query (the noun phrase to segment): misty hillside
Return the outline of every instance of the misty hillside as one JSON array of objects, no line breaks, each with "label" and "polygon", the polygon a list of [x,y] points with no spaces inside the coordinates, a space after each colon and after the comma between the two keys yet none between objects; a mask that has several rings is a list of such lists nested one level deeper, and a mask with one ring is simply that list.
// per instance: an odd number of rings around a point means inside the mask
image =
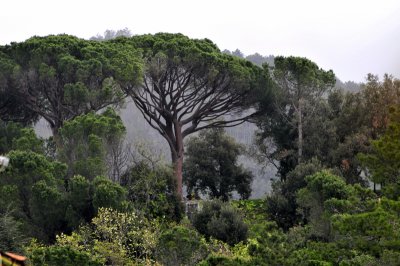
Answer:
[{"label": "misty hillside", "polygon": [[[256,53],[249,55],[244,55],[238,48],[234,51],[230,51],[226,49],[222,51],[224,53],[242,58],[247,60],[259,66],[261,66],[266,63],[270,66],[274,66],[274,60],[275,56],[273,55],[264,56],[258,53]],[[353,81],[348,81],[344,82],[342,81],[337,77],[336,81],[335,88],[342,89],[346,91],[352,92],[356,92],[360,90],[361,88],[361,84]]]},{"label": "misty hillside", "polygon": [[338,88],[344,89],[346,91],[353,92],[357,92],[361,90],[361,88],[362,84],[354,82],[355,81],[349,81],[343,82],[337,78],[335,87]]},{"label": "misty hillside", "polygon": [[234,51],[230,51],[226,49],[222,51],[224,53],[242,58],[247,60],[259,66],[261,66],[266,63],[270,66],[273,66],[274,62],[274,55],[264,56],[258,53],[256,53],[249,55],[245,55],[238,49],[237,49]]}]

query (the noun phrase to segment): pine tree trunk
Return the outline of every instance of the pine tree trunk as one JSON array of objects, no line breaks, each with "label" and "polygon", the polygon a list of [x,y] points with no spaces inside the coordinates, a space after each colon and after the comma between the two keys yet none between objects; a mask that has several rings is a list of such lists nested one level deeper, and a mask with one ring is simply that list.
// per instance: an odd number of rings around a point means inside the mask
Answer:
[{"label": "pine tree trunk", "polygon": [[174,123],[175,135],[175,147],[170,147],[171,149],[171,153],[172,163],[174,168],[174,172],[176,180],[176,192],[178,196],[182,201],[183,199],[183,193],[182,189],[183,185],[183,165],[184,149],[183,140],[182,129],[178,121]]},{"label": "pine tree trunk", "polygon": [[171,151],[172,164],[173,164],[174,169],[174,173],[176,181],[176,192],[179,198],[179,199],[183,200],[183,194],[182,190],[183,182],[183,153],[181,154],[180,155],[173,151]]}]

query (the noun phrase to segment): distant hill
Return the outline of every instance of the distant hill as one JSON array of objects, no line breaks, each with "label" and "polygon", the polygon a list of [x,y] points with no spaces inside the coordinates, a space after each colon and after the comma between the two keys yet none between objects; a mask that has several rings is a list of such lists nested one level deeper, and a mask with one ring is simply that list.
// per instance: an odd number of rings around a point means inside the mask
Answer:
[{"label": "distant hill", "polygon": [[266,63],[271,66],[275,65],[274,64],[274,56],[272,55],[264,56],[258,53],[253,54],[246,56],[238,49],[237,49],[234,51],[230,51],[226,49],[222,51],[224,53],[239,57],[247,60],[255,64],[256,65],[261,66],[265,63]]},{"label": "distant hill", "polygon": [[107,30],[102,34],[97,34],[96,36],[92,36],[89,40],[104,41],[116,38],[121,36],[130,37],[132,36],[132,32],[127,28],[123,28],[125,29],[115,30]]},{"label": "distant hill", "polygon": [[349,81],[343,82],[337,78],[335,86],[336,88],[340,88],[346,91],[353,92],[357,92],[361,90],[362,83],[357,83],[353,81]]},{"label": "distant hill", "polygon": [[[264,56],[258,53],[253,54],[245,56],[238,48],[234,51],[230,51],[226,49],[222,51],[224,53],[242,58],[247,60],[259,66],[261,66],[265,63],[266,63],[270,66],[274,66],[274,60],[275,56],[273,55]],[[337,79],[336,82],[335,87],[338,88],[344,89],[346,91],[352,92],[356,92],[360,91],[362,85],[361,83],[357,83],[353,81],[349,81],[343,82],[339,79]]]}]

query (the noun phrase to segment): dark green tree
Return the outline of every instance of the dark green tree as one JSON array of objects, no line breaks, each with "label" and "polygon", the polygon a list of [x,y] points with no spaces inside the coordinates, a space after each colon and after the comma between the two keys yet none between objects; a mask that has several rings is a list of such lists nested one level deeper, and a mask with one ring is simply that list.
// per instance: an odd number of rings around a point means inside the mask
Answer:
[{"label": "dark green tree", "polygon": [[5,54],[5,47],[0,45],[0,120],[9,121],[23,122],[26,124],[30,122],[35,121],[39,116],[35,113],[29,112],[18,96],[16,84],[14,78],[18,70],[18,66],[12,59],[9,55]]},{"label": "dark green tree", "polygon": [[93,198],[92,200],[94,209],[97,212],[99,208],[103,207],[107,208],[111,208],[115,210],[123,210],[127,205],[126,198],[126,194],[127,194],[125,189],[119,185],[111,181],[105,177],[97,176],[93,181]]},{"label": "dark green tree", "polygon": [[223,202],[218,200],[204,202],[201,210],[193,216],[192,224],[199,232],[208,238],[211,237],[221,240],[233,246],[241,241],[245,241],[247,239],[248,227],[245,223],[240,213],[231,205],[227,202]]},{"label": "dark green tree", "polygon": [[324,170],[315,174],[307,176],[305,179],[307,185],[298,191],[296,200],[299,207],[299,212],[302,214],[303,218],[311,227],[310,237],[318,239],[327,240],[332,236],[332,230],[330,221],[327,215],[327,201],[338,200],[345,200],[349,198],[354,191],[353,187],[346,184],[342,178],[335,175],[326,170]]},{"label": "dark green tree", "polygon": [[3,195],[12,198],[1,197],[3,206],[0,206],[2,212],[8,208],[13,210],[12,214],[16,220],[21,222],[22,232],[28,236],[32,236],[44,241],[48,241],[54,239],[55,233],[60,232],[66,229],[66,225],[63,221],[65,213],[64,183],[63,180],[66,173],[66,165],[59,162],[48,160],[45,156],[29,151],[13,151],[8,154],[10,158],[10,165],[4,172],[0,173],[0,188]]},{"label": "dark green tree", "polygon": [[5,154],[12,150],[18,150],[33,151],[39,153],[44,153],[44,145],[43,140],[39,139],[32,128],[23,127],[20,123],[16,123],[11,121],[9,122],[4,122],[0,120],[0,154]]},{"label": "dark green tree", "polygon": [[126,82],[136,84],[140,78],[141,66],[137,52],[131,48],[127,49],[120,45],[108,43],[82,40],[72,36],[64,35],[57,36],[33,37],[22,43],[14,43],[4,47],[3,51],[15,64],[12,81],[8,86],[13,86],[14,93],[30,113],[43,117],[50,124],[54,137],[58,137],[58,130],[62,127],[64,122],[75,117],[93,110],[97,111],[111,104],[119,104],[123,96],[119,85]]},{"label": "dark green tree", "polygon": [[186,154],[187,158],[184,165],[184,177],[188,190],[188,194],[201,192],[207,194],[213,198],[220,198],[227,201],[231,196],[231,191],[237,191],[243,199],[247,199],[251,193],[251,188],[252,174],[237,163],[238,157],[243,151],[243,147],[235,142],[234,139],[227,135],[222,128],[215,128],[200,132],[199,137],[193,137],[188,141]]},{"label": "dark green tree", "polygon": [[[311,104],[335,85],[335,77],[333,71],[324,71],[311,61],[305,58],[293,57],[276,57],[274,61],[273,77],[281,89],[282,96],[285,101],[283,106],[280,106],[283,117],[291,121],[292,125],[296,130],[297,140],[297,158],[298,162],[301,162],[303,155],[304,142],[303,133],[303,128],[305,117],[305,108],[307,104]],[[292,117],[288,117],[287,109],[292,110]]]},{"label": "dark green tree", "polygon": [[89,223],[98,212],[100,208],[111,208],[115,210],[126,210],[131,208],[131,206],[127,200],[127,194],[125,189],[118,184],[102,176],[95,177],[94,180],[90,181],[86,178],[78,175],[67,180],[67,191],[64,191],[64,210],[65,216],[63,222],[67,224],[67,228],[64,232],[68,233],[86,223]]},{"label": "dark green tree", "polygon": [[78,176],[74,176],[68,180],[67,200],[66,219],[70,228],[76,229],[81,224],[85,222],[89,222],[94,217],[95,211],[93,205],[93,190],[92,185],[88,179],[82,176],[76,175]]},{"label": "dark green tree", "polygon": [[66,204],[64,191],[54,184],[49,184],[44,180],[40,180],[33,185],[31,189],[32,191],[32,195],[29,201],[29,212],[28,214],[31,218],[33,225],[41,230],[41,233],[46,242],[54,240],[55,235],[66,229],[65,219],[66,208],[65,210]]},{"label": "dark green tree", "polygon": [[117,154],[116,150],[121,149],[123,140],[125,136],[126,130],[120,117],[110,107],[102,113],[98,114],[92,112],[77,117],[72,120],[65,122],[64,126],[60,129],[60,134],[62,146],[59,150],[59,158],[69,166],[69,176],[77,175],[81,175],[93,181],[96,176],[109,174],[110,179],[119,182],[121,173],[120,165],[118,163],[119,157],[113,155]]},{"label": "dark green tree", "polygon": [[192,230],[183,226],[174,226],[161,234],[158,243],[156,250],[156,256],[157,260],[167,266],[182,265],[197,265],[197,263],[206,257],[208,253],[207,247],[204,240],[202,242],[201,236],[194,230]]},{"label": "dark green tree", "polygon": [[172,161],[175,167],[176,182],[178,195],[182,197],[182,171],[184,152],[184,138],[202,129],[237,125],[254,115],[254,112],[248,112],[243,115],[233,116],[221,121],[222,116],[239,112],[252,104],[257,91],[270,91],[269,78],[262,69],[245,60],[223,53],[208,39],[200,40],[192,39],[180,34],[169,34],[162,33],[154,35],[135,36],[130,39],[120,38],[113,42],[129,44],[135,49],[142,49],[146,68],[143,78],[143,83],[139,86],[130,85],[124,87],[125,91],[133,100],[149,124],[159,132],[168,142],[171,152]]},{"label": "dark green tree", "polygon": [[328,150],[323,151],[327,156],[322,160],[324,164],[332,168],[340,169],[341,175],[345,178],[347,183],[353,184],[358,183],[365,185],[366,180],[361,177],[361,169],[357,154],[361,152],[369,152],[370,127],[368,125],[368,109],[365,103],[363,94],[360,92],[352,93],[348,92],[346,93],[341,90],[336,90],[329,94],[327,101],[330,109],[330,114],[325,119],[330,121],[334,131],[334,137],[330,138],[331,145]]},{"label": "dark green tree", "polygon": [[297,192],[306,186],[306,177],[314,174],[322,170],[323,167],[319,161],[315,159],[310,161],[301,163],[294,169],[287,174],[287,178],[284,180],[279,180],[273,183],[272,187],[273,189],[271,194],[267,196],[266,203],[267,212],[270,219],[276,222],[278,226],[286,231],[292,227],[302,222],[302,218],[298,211],[299,206],[296,201]]},{"label": "dark green tree", "polygon": [[179,221],[182,217],[183,211],[179,197],[176,195],[175,184],[175,180],[173,177],[173,172],[171,168],[164,166],[157,166],[153,168],[147,163],[145,161],[141,161],[127,170],[127,172],[122,176],[121,183],[122,186],[127,189],[128,193],[127,199],[132,202],[136,210],[141,214],[151,219],[158,218],[164,218],[171,220]]},{"label": "dark green tree", "polygon": [[[329,129],[329,125],[319,122],[324,122],[325,118],[315,119],[327,112],[327,108],[323,104],[322,97],[335,85],[335,78],[334,74],[331,70],[325,71],[317,66],[315,63],[305,58],[293,57],[287,57],[277,56],[275,59],[271,74],[277,85],[274,108],[271,109],[270,103],[268,100],[264,103],[261,97],[261,108],[269,110],[266,116],[259,117],[259,126],[261,130],[258,142],[261,149],[270,161],[279,163],[278,169],[280,176],[284,179],[287,173],[294,168],[300,162],[309,160],[318,154],[309,155],[307,148],[314,149],[307,143],[318,144],[321,148],[330,142],[326,140],[329,136],[330,130],[326,131],[318,130],[317,134],[328,133],[328,136],[321,137],[318,142],[313,138],[314,132],[311,128],[307,128],[307,126],[312,126],[320,129],[325,127]],[[271,149],[271,140],[273,144]]]},{"label": "dark green tree", "polygon": [[372,147],[372,153],[364,153],[359,155],[359,159],[361,160],[365,170],[369,173],[372,181],[376,183],[385,184],[393,184],[399,182],[400,164],[400,110],[399,106],[393,106],[390,110],[390,115],[388,127],[382,136],[376,140],[371,141]]}]

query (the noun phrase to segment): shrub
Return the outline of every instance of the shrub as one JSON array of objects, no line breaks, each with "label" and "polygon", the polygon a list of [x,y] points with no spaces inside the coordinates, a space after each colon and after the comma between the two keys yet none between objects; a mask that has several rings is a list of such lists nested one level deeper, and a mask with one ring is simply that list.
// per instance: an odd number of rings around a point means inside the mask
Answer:
[{"label": "shrub", "polygon": [[216,199],[215,201],[205,202],[201,211],[194,215],[193,220],[193,225],[200,233],[204,234],[207,238],[212,237],[223,241],[233,246],[235,244],[247,239],[248,227],[244,222],[242,217],[235,208],[228,203],[224,203]]},{"label": "shrub", "polygon": [[70,247],[52,246],[42,246],[33,241],[27,249],[27,253],[32,266],[40,265],[55,266],[59,265],[72,266],[76,265],[87,266],[98,266],[103,265],[98,260],[92,259],[89,253],[82,251],[75,250]]},{"label": "shrub", "polygon": [[251,263],[253,262],[248,262],[239,258],[231,258],[219,255],[211,255],[205,260],[200,263],[199,266],[248,266],[255,265]]},{"label": "shrub", "polygon": [[158,261],[167,266],[184,265],[194,265],[206,257],[208,253],[206,244],[204,242],[196,231],[189,229],[183,226],[176,226],[172,228],[167,230],[161,234],[157,247],[156,252],[156,257]]},{"label": "shrub", "polygon": [[157,244],[159,223],[151,222],[133,212],[121,212],[108,208],[100,208],[96,217],[92,219],[91,224],[80,226],[79,230],[75,231],[70,235],[60,234],[57,238],[56,246],[65,247],[69,247],[75,250],[88,252],[92,258],[96,258],[104,265],[143,265],[145,262],[154,257],[154,251]]},{"label": "shrub", "polygon": [[121,182],[122,186],[127,189],[128,194],[127,195],[129,201],[132,202],[136,210],[150,219],[159,218],[164,218],[178,222],[180,221],[183,215],[183,207],[180,201],[180,199],[175,192],[176,185],[174,179],[172,169],[162,166],[152,167],[148,162],[142,161],[129,169],[122,177]]}]

